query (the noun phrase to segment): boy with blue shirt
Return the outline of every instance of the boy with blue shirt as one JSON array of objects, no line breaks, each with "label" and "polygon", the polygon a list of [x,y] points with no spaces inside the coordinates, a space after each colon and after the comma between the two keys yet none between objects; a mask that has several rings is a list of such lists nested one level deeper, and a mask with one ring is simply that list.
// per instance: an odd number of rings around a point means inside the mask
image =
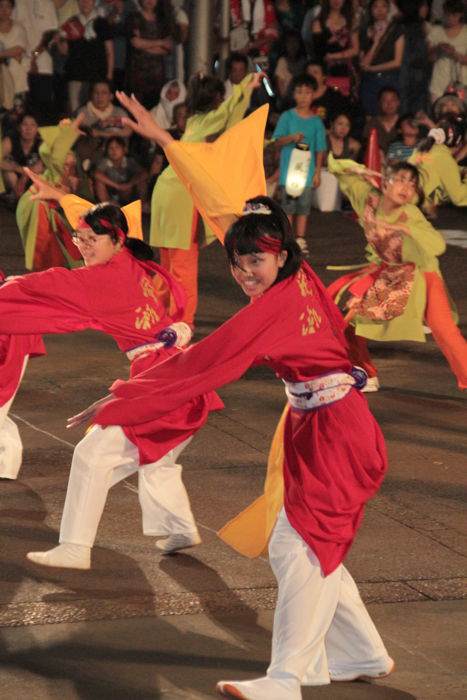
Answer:
[{"label": "boy with blue shirt", "polygon": [[[279,200],[288,217],[294,231],[299,245],[303,252],[308,253],[305,237],[306,228],[311,205],[311,197],[312,189],[319,187],[322,164],[326,149],[326,135],[322,120],[314,114],[311,106],[317,89],[317,82],[312,76],[305,75],[296,78],[293,82],[293,97],[297,106],[281,114],[273,135],[277,147],[281,148],[279,172],[279,187],[278,192]],[[287,195],[285,188],[289,164],[293,149],[300,142],[308,145],[311,157],[305,188],[302,194],[295,198]]]}]

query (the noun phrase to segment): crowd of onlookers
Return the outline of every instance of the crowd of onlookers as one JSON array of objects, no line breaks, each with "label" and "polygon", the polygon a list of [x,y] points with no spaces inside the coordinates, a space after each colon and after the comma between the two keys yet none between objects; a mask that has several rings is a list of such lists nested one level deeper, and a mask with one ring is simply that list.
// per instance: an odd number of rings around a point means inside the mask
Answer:
[{"label": "crowd of onlookers", "polygon": [[[6,192],[3,201],[14,203],[29,184],[23,166],[42,172],[39,126],[55,124],[64,117],[78,118],[81,134],[68,167],[68,187],[98,201],[111,200],[123,204],[138,195],[147,203],[152,185],[166,163],[161,151],[131,134],[121,121],[124,112],[113,99],[116,88],[132,92],[176,138],[182,137],[189,114],[187,47],[190,32],[189,5],[181,0],[0,0],[0,97],[2,141],[0,168]],[[293,107],[297,78],[306,74],[312,95],[311,111],[322,119],[326,130],[326,147],[335,157],[361,159],[370,131],[376,129],[382,156],[387,162],[408,158],[423,134],[445,113],[464,114],[467,79],[467,49],[466,2],[460,0],[231,0],[230,55],[226,65],[225,98],[249,72],[262,68],[268,75],[275,95],[271,96],[264,89],[253,94],[251,109],[266,101],[271,105],[269,129],[271,136],[280,115]],[[267,175],[272,183],[278,168],[278,153],[266,156]],[[464,144],[457,152],[459,162],[466,157]]]}]

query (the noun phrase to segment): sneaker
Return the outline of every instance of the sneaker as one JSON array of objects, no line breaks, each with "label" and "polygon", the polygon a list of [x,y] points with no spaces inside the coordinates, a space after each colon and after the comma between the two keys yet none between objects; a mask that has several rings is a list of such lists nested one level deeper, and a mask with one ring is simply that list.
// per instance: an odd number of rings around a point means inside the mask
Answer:
[{"label": "sneaker", "polygon": [[362,393],[366,393],[375,392],[379,390],[380,386],[380,384],[377,376],[373,377],[369,377],[365,386],[361,389]]},{"label": "sneaker", "polygon": [[193,547],[201,543],[201,539],[197,531],[192,533],[184,534],[173,534],[166,538],[156,541],[155,546],[164,554],[169,554],[174,553],[179,550]]},{"label": "sneaker", "polygon": [[330,671],[330,677],[333,682],[337,682],[366,681],[370,681],[384,678],[390,675],[395,669],[395,662],[389,657],[386,668],[374,671],[360,670],[341,672],[342,673]]},{"label": "sneaker", "polygon": [[298,237],[297,236],[296,241],[304,256],[309,254],[309,250],[308,248],[306,239],[303,237]]}]

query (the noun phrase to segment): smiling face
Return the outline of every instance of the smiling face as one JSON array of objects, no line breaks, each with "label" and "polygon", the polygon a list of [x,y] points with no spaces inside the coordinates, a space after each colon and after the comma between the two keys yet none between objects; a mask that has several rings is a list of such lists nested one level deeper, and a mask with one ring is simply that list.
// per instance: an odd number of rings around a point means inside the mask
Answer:
[{"label": "smiling face", "polygon": [[86,266],[92,266],[106,263],[117,253],[121,250],[121,246],[119,242],[115,243],[108,234],[97,235],[89,228],[83,229],[77,229],[73,234],[73,241],[79,250]]},{"label": "smiling face", "polygon": [[236,256],[236,265],[231,268],[232,275],[247,296],[251,299],[259,297],[271,287],[276,281],[279,271],[285,264],[287,257],[287,252],[283,251],[278,255],[268,252],[258,252]]}]

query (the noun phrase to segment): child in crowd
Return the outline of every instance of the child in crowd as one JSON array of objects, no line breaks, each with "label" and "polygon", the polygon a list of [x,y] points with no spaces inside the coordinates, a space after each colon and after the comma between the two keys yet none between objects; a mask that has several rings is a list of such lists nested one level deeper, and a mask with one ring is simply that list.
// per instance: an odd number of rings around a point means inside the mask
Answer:
[{"label": "child in crowd", "polygon": [[419,125],[411,115],[400,118],[399,126],[400,138],[390,144],[387,154],[387,162],[390,164],[397,161],[407,161],[415,149],[420,137],[420,130]]},{"label": "child in crowd", "polygon": [[[317,82],[310,76],[304,75],[295,79],[293,83],[293,97],[295,101],[296,107],[286,111],[280,117],[273,134],[277,147],[281,148],[278,196],[281,204],[288,217],[295,234],[299,246],[304,253],[308,252],[305,235],[311,203],[311,194],[312,188],[319,188],[321,169],[326,148],[326,136],[322,120],[313,114],[312,105],[317,87]],[[285,187],[287,178],[287,174],[293,149],[299,143],[307,144],[311,153],[311,158],[304,191],[299,197],[293,198],[287,195]]]},{"label": "child in crowd", "polygon": [[146,194],[147,175],[134,159],[127,155],[126,143],[122,137],[114,136],[107,141],[104,158],[98,164],[94,176],[95,193],[98,201],[111,201],[119,205],[125,205],[137,197],[144,199]]}]

